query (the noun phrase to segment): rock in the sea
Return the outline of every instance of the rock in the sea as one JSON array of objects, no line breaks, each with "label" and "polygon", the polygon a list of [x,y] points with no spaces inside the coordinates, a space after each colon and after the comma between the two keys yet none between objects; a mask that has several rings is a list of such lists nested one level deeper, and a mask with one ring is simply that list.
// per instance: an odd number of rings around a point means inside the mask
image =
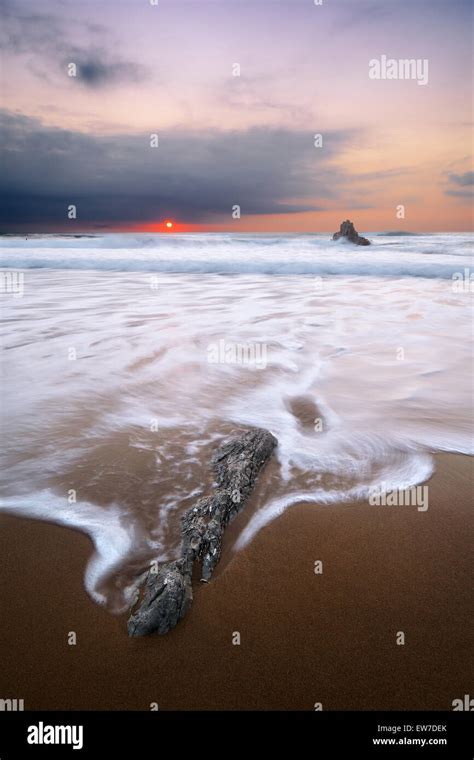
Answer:
[{"label": "rock in the sea", "polygon": [[162,564],[156,572],[148,571],[137,608],[131,614],[128,621],[129,636],[141,636],[155,632],[165,634],[174,627],[190,608],[193,599],[192,586],[193,565],[196,560],[201,563],[201,580],[208,581],[220,557],[223,534],[228,523],[242,508],[253,490],[259,474],[277,445],[277,441],[269,431],[255,428],[247,430],[223,444],[213,455],[212,462],[217,487],[211,496],[200,499],[182,518],[182,536],[181,555],[179,559]]},{"label": "rock in the sea", "polygon": [[350,220],[346,220],[341,223],[339,232],[334,233],[332,240],[337,240],[343,237],[347,238],[351,242],[357,245],[361,245],[365,246],[370,245],[370,241],[366,238],[359,235],[353,224]]}]

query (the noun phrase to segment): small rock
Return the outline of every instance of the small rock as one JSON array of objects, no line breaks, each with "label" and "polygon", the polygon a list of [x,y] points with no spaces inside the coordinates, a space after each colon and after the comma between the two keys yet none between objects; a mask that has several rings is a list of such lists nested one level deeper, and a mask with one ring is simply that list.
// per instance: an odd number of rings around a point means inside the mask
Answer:
[{"label": "small rock", "polygon": [[332,240],[337,240],[344,237],[354,244],[366,246],[371,244],[368,239],[359,235],[353,224],[350,220],[346,220],[341,223],[339,232],[334,233]]}]

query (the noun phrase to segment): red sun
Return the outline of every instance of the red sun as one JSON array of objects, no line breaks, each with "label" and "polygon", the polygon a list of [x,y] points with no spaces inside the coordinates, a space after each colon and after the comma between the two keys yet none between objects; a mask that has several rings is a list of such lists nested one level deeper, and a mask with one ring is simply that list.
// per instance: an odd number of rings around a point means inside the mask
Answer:
[{"label": "red sun", "polygon": [[174,227],[173,222],[168,220],[165,223],[166,228],[170,230]]}]

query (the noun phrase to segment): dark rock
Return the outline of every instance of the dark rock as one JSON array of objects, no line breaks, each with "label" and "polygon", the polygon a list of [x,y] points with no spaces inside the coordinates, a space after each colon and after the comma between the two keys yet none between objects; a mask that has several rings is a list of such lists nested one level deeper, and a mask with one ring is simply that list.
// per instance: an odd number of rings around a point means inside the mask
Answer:
[{"label": "dark rock", "polygon": [[129,636],[140,636],[155,632],[163,634],[174,628],[192,605],[192,581],[193,565],[196,560],[201,562],[201,580],[208,582],[220,558],[223,535],[227,524],[243,507],[254,487],[259,474],[277,445],[277,441],[269,431],[261,429],[249,429],[223,444],[213,455],[212,462],[217,487],[211,496],[200,499],[182,518],[182,542],[180,559],[163,564],[156,573],[151,571],[147,574],[137,609],[133,611],[128,621]]},{"label": "dark rock", "polygon": [[369,240],[359,235],[352,222],[348,220],[341,222],[339,233],[334,233],[332,240],[337,240],[343,237],[347,238],[351,242],[355,244],[360,245],[366,246],[371,244]]},{"label": "dark rock", "polygon": [[157,572],[149,571],[144,586],[142,599],[138,611],[131,615],[128,621],[128,632],[130,636],[142,636],[155,631],[161,634],[166,633],[177,624],[186,613],[192,604],[192,590],[191,575],[192,568],[186,568],[186,564],[182,559],[164,564]]}]

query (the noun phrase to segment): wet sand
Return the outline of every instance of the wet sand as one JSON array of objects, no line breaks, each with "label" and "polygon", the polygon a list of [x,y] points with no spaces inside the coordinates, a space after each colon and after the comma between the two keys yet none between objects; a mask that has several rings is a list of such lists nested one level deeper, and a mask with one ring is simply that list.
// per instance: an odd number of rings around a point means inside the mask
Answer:
[{"label": "wet sand", "polygon": [[[6,516],[0,517],[0,611],[0,698],[25,699],[25,709],[67,710],[108,709],[148,710],[155,701],[161,710],[238,709],[312,710],[319,701],[325,710],[361,710],[451,709],[452,700],[470,692],[473,680],[469,671],[470,625],[474,613],[470,587],[470,524],[474,491],[473,460],[465,456],[437,455],[437,472],[429,482],[429,510],[420,513],[415,506],[371,506],[366,503],[333,505],[295,505],[262,531],[245,550],[233,556],[230,547],[236,526],[226,536],[226,553],[212,583],[197,587],[192,612],[168,636],[128,639],[125,617],[115,618],[91,602],[83,587],[83,571],[92,547],[87,536],[62,527]],[[68,646],[68,632],[75,631],[78,644]],[[323,561],[323,574],[313,572],[316,560]],[[233,632],[240,632],[241,646],[232,645]],[[397,646],[396,637],[403,630],[406,645]]]}]

